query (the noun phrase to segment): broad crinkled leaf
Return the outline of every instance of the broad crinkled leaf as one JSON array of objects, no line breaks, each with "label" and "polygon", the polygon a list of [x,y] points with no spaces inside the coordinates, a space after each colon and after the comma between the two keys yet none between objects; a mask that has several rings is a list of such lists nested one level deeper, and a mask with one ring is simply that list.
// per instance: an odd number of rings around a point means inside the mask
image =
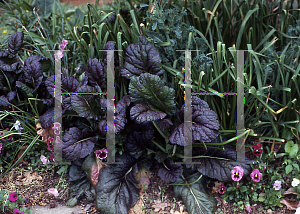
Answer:
[{"label": "broad crinkled leaf", "polygon": [[164,131],[170,128],[173,124],[171,120],[170,119],[166,119],[167,118],[157,121],[157,124],[160,129],[162,129],[162,131]]},{"label": "broad crinkled leaf", "polygon": [[40,115],[40,122],[43,129],[46,129],[51,126],[52,123],[54,123],[54,107],[49,108],[41,117]]},{"label": "broad crinkled leaf", "polygon": [[[192,98],[193,107],[192,110],[192,120],[193,122],[191,127],[192,135],[192,142],[194,143],[195,140],[197,140],[205,142],[210,142],[214,139],[219,135],[219,122],[218,122],[216,113],[210,109],[207,103],[194,96]],[[179,126],[174,129],[169,137],[170,143],[179,145],[184,146],[184,123],[181,123]],[[180,113],[181,120],[183,119],[183,115],[182,117],[183,111],[183,107],[182,106]]]},{"label": "broad crinkled leaf", "polygon": [[22,30],[21,32],[17,32],[11,35],[8,40],[8,51],[13,54],[15,55],[20,49],[22,45],[24,36],[24,32]]},{"label": "broad crinkled leaf", "polygon": [[[125,116],[126,115],[120,114],[116,116],[115,116],[114,120],[115,134],[119,134],[124,128],[127,122],[127,120]],[[102,134],[106,134],[107,130],[107,121],[105,120],[101,120],[98,124],[98,128],[99,130]]]},{"label": "broad crinkled leaf", "polygon": [[[174,193],[176,197],[180,197],[182,200],[188,211],[188,213],[193,214],[212,214],[214,210],[217,205],[217,203],[216,199],[205,192],[205,189],[203,183],[204,179],[203,178],[191,185],[174,185],[173,188]],[[187,183],[191,183],[195,181],[199,178],[200,174],[199,171],[188,178],[187,179]],[[183,179],[179,177],[175,182],[175,183],[180,184],[186,184],[183,180]]]},{"label": "broad crinkled leaf", "polygon": [[82,167],[83,159],[78,159],[74,161],[73,161],[71,166],[69,170],[69,180],[70,182],[78,180],[86,177],[86,175],[82,169]]},{"label": "broad crinkled leaf", "polygon": [[63,142],[62,153],[65,158],[70,161],[73,161],[80,158],[83,158],[90,154],[93,150],[94,146],[97,141],[97,137],[95,136],[92,137],[85,133],[87,132],[85,129],[81,131],[81,130],[76,127],[72,127],[66,133],[63,137]]},{"label": "broad crinkled leaf", "polygon": [[168,159],[165,161],[165,165],[166,165],[168,169],[167,170],[163,164],[160,164],[160,167],[158,171],[158,176],[164,181],[168,183],[173,182],[175,182],[179,177],[182,174],[183,170],[182,166],[179,164],[171,164],[170,159]]},{"label": "broad crinkled leaf", "polygon": [[[64,93],[76,92],[77,88],[80,86],[79,83],[75,77],[70,76],[66,75],[62,75],[61,78],[62,82],[61,91]],[[50,95],[54,97],[54,89],[55,89],[54,85],[55,79],[55,75],[51,75],[53,76],[48,77],[45,82],[46,87]],[[71,104],[71,99],[70,95],[62,95],[63,101],[63,103],[68,110],[73,110],[73,108]]]},{"label": "broad crinkled leaf", "polygon": [[13,72],[18,73],[18,67],[20,63],[18,62],[16,62],[10,65],[6,64],[5,63],[0,65],[0,70],[7,72]]},{"label": "broad crinkled leaf", "polygon": [[146,148],[152,138],[153,138],[154,130],[147,130],[140,133],[139,133],[136,131],[134,131],[128,134],[126,139],[125,146],[125,150],[133,156],[133,157],[137,159],[142,155],[142,151],[145,151]]},{"label": "broad crinkled leaf", "polygon": [[[130,105],[131,99],[130,101],[130,96],[128,95],[126,95],[122,97],[115,106],[115,115],[121,114],[125,114],[126,112],[127,107]],[[107,100],[105,99],[100,99],[100,101],[101,109],[105,111],[107,110]]]},{"label": "broad crinkled leaf", "polygon": [[138,104],[134,106],[133,106],[130,111],[131,120],[135,120],[138,123],[153,121],[160,120],[158,119],[163,119],[166,115],[166,114],[162,112],[158,112],[151,110],[151,108],[143,104]]},{"label": "broad crinkled leaf", "polygon": [[121,76],[126,77],[124,78],[130,79],[134,76],[138,77],[139,76],[143,73],[150,73],[156,75],[161,75],[164,73],[158,51],[156,49],[153,44],[150,43],[145,37],[141,36],[139,37],[140,41],[138,44],[130,44],[126,49],[126,56],[125,60],[124,67],[120,72]]},{"label": "broad crinkled leaf", "polygon": [[134,161],[136,160],[125,153],[122,156],[116,155],[116,162],[122,162],[125,164],[110,164],[106,167],[102,168],[99,174],[98,184],[96,186],[96,206],[99,211],[104,214],[127,214],[129,209],[135,205],[139,198],[139,188],[136,187],[139,183],[135,176],[138,171],[137,163]]},{"label": "broad crinkled leaf", "polygon": [[4,95],[0,96],[0,98],[6,101],[6,102],[5,102],[1,100],[0,101],[0,105],[7,106],[10,104],[6,103],[9,102],[14,99],[17,93],[16,91],[10,91],[12,92],[8,92],[6,96]]},{"label": "broad crinkled leaf", "polygon": [[28,65],[24,67],[24,70],[25,82],[30,84],[34,88],[33,92],[36,91],[42,82],[43,77],[42,64],[39,62],[35,60],[36,61],[32,61],[31,64]]},{"label": "broad crinkled leaf", "polygon": [[149,106],[153,110],[165,112],[170,115],[175,113],[175,90],[164,85],[163,81],[161,80],[159,76],[147,73],[143,73],[138,77],[133,77],[130,81],[129,90],[131,101],[137,104],[144,104]]},{"label": "broad crinkled leaf", "polygon": [[87,85],[83,85],[78,88],[76,92],[78,92],[79,94],[69,96],[71,97],[71,102],[73,109],[77,112],[80,117],[84,117],[87,119],[93,119],[97,120],[100,118],[99,114],[99,110],[97,107],[96,96],[95,96],[91,94],[85,94],[83,95],[79,93],[81,92],[86,93],[93,93],[97,92],[95,88]]},{"label": "broad crinkled leaf", "polygon": [[[212,158],[207,157],[205,158],[198,158],[193,161],[197,162],[201,162],[201,164],[192,164],[192,169],[197,170],[204,175],[224,182],[228,182],[232,180],[230,173],[233,168],[238,165],[244,169],[244,176],[249,176],[252,171],[251,166],[247,164],[239,163],[235,163],[236,159],[236,148],[228,144],[223,145],[225,149],[224,151],[216,149],[211,148],[207,148],[207,150],[203,147],[196,149],[194,154],[193,150],[193,156],[204,155],[214,157]],[[252,160],[245,156],[245,162],[253,162],[254,165],[256,162]],[[219,143],[220,141],[219,136],[211,143]],[[228,160],[214,158],[216,157],[228,159]],[[215,147],[222,148],[222,146],[213,146]],[[222,137],[224,142],[226,138]]]},{"label": "broad crinkled leaf", "polygon": [[96,88],[98,90],[96,91],[102,92],[102,90],[101,89],[106,87],[106,83],[107,85],[105,78],[106,71],[104,70],[104,66],[100,63],[98,59],[95,58],[93,59],[90,58],[87,65],[85,72],[86,77],[87,75],[89,85],[90,85]]},{"label": "broad crinkled leaf", "polygon": [[28,86],[24,83],[20,81],[16,81],[16,86],[24,93],[29,97],[33,97],[33,89]]}]

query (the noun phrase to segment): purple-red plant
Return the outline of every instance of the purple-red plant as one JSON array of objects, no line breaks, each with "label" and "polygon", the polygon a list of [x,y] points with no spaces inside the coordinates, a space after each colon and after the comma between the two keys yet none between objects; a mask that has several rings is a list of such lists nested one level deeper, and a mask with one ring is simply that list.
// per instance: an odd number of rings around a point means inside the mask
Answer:
[{"label": "purple-red plant", "polygon": [[257,156],[261,155],[263,151],[261,148],[262,146],[262,144],[257,144],[252,146],[254,155]]}]

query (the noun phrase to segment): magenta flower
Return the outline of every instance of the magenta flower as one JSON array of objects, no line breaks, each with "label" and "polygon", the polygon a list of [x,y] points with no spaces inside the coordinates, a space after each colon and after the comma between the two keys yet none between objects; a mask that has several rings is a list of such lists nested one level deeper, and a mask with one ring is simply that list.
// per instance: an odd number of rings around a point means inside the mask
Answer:
[{"label": "magenta flower", "polygon": [[224,194],[226,189],[224,185],[220,185],[219,188],[218,192],[221,194]]},{"label": "magenta flower", "polygon": [[16,201],[18,197],[18,196],[15,192],[11,192],[13,193],[10,193],[9,198],[10,201]]},{"label": "magenta flower", "polygon": [[273,188],[276,190],[280,190],[281,186],[281,181],[280,180],[276,180],[274,184],[273,183]]},{"label": "magenta flower", "polygon": [[236,166],[231,172],[231,176],[234,181],[238,181],[242,179],[241,178],[243,177],[243,172],[244,172],[243,168],[239,167],[241,166]]},{"label": "magenta flower", "polygon": [[247,208],[245,208],[248,213],[252,212],[251,206],[249,205],[247,206],[245,207]]},{"label": "magenta flower", "polygon": [[259,182],[262,177],[262,174],[260,173],[258,169],[254,169],[250,175],[250,176],[254,182]]},{"label": "magenta flower", "polygon": [[[2,138],[3,141],[10,140],[12,137],[12,135],[6,138]],[[0,132],[0,136],[5,134],[5,132]],[[7,131],[10,129],[8,128],[4,129]]]},{"label": "magenta flower", "polygon": [[51,128],[53,129],[55,134],[57,135],[61,134],[60,133],[61,124],[56,122],[55,122],[53,127]]},{"label": "magenta flower", "polygon": [[48,143],[51,143],[54,139],[53,138],[49,136],[47,140]]},{"label": "magenta flower", "polygon": [[14,209],[13,212],[13,214],[25,214],[23,212],[19,212],[19,210],[18,209]]},{"label": "magenta flower", "polygon": [[4,144],[0,143],[0,152],[1,154],[1,150],[3,145]]},{"label": "magenta flower", "polygon": [[101,160],[107,157],[107,150],[105,149],[101,149],[103,150],[97,150],[93,153],[95,153],[97,158],[101,159]]}]

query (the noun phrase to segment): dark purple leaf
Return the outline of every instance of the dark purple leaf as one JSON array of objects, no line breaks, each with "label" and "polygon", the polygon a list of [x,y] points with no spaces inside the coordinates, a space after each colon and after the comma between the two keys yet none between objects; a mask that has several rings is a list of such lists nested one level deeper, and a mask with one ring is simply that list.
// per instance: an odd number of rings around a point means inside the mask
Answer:
[{"label": "dark purple leaf", "polygon": [[43,129],[46,129],[50,127],[53,122],[54,124],[54,107],[49,108],[41,117],[40,115],[40,122]]},{"label": "dark purple leaf", "polygon": [[1,95],[3,96],[0,96],[0,105],[3,106],[8,106],[9,104],[9,102],[5,95]]},{"label": "dark purple leaf", "polygon": [[90,154],[93,150],[94,146],[97,141],[97,137],[96,136],[90,137],[84,136],[84,135],[81,130],[76,127],[72,127],[66,133],[63,137],[63,145],[62,149],[63,155],[68,161],[73,161],[80,158],[83,158]]},{"label": "dark purple leaf", "polygon": [[[121,114],[120,115],[116,115],[114,120],[115,130],[115,134],[119,134],[124,128],[127,122],[127,120],[125,116],[126,115]],[[101,120],[98,124],[98,128],[101,133],[106,134],[107,130],[107,121],[105,120]],[[113,124],[112,122],[111,124]]]},{"label": "dark purple leaf", "polygon": [[[228,182],[232,180],[230,173],[233,168],[238,165],[244,169],[244,176],[249,176],[252,170],[250,165],[236,162],[236,158],[237,154],[236,148],[228,144],[224,144],[224,151],[216,149],[210,148],[206,149],[202,147],[197,149],[193,155],[201,155],[210,156],[214,158],[205,157],[207,158],[198,158],[193,161],[197,162],[201,162],[201,164],[192,164],[192,169],[197,170],[204,175],[224,182]],[[247,157],[245,157],[245,162],[250,162],[257,163]],[[212,143],[216,143],[220,142],[220,141],[218,136]],[[219,159],[216,157],[224,158],[229,160]],[[215,147],[222,148],[222,146],[213,146]]]},{"label": "dark purple leaf", "polygon": [[151,108],[143,104],[138,104],[131,108],[130,112],[131,120],[135,120],[138,123],[153,121],[161,119],[162,119],[168,114],[161,112],[159,112],[151,110]]},{"label": "dark purple leaf", "polygon": [[164,131],[170,128],[173,124],[171,120],[169,119],[164,119],[157,121],[157,124],[159,128],[163,131]]},{"label": "dark purple leaf", "polygon": [[165,85],[159,76],[148,73],[143,73],[138,77],[133,77],[130,81],[129,90],[131,101],[137,104],[144,104],[148,106],[153,110],[165,112],[170,115],[174,115],[176,107],[175,104],[175,90]]},{"label": "dark purple leaf", "polygon": [[[74,78],[76,77],[72,77],[67,75],[62,75],[62,82],[61,91],[64,93],[68,93],[75,92],[79,86],[78,80]],[[50,95],[54,97],[54,88],[55,75],[51,75],[53,76],[48,77],[45,82],[46,87]],[[63,103],[68,110],[73,110],[73,108],[71,104],[71,100],[70,95],[63,95]]]},{"label": "dark purple leaf", "polygon": [[[205,101],[201,102],[198,100],[193,96],[192,99],[193,104],[192,113],[192,131],[191,129],[192,135],[192,142],[194,143],[195,140],[197,140],[205,142],[209,142],[216,138],[219,134],[218,130],[219,128],[219,122],[218,122],[216,113],[214,111],[210,110],[206,102]],[[170,143],[179,145],[183,146],[184,144],[184,123],[182,123],[172,131],[171,135],[169,137]],[[196,100],[196,104],[194,106],[194,99]]]},{"label": "dark purple leaf", "polygon": [[159,169],[158,172],[158,176],[164,181],[168,183],[173,182],[175,182],[179,177],[182,174],[183,170],[182,166],[179,164],[171,164],[170,160],[168,158],[165,162],[165,166],[166,165],[168,169],[167,170],[163,164],[161,164]]},{"label": "dark purple leaf", "polygon": [[12,91],[8,93],[6,97],[7,97],[8,101],[10,101],[14,99],[17,93],[16,91]]},{"label": "dark purple leaf", "polygon": [[106,71],[105,71],[103,66],[96,58],[92,59],[90,58],[88,62],[88,64],[86,68],[85,75],[87,76],[89,84],[97,89],[97,91],[102,92],[102,90],[101,89],[106,87],[106,82],[105,77]]},{"label": "dark purple leaf", "polygon": [[146,130],[141,133],[134,131],[128,134],[126,139],[125,146],[125,150],[130,153],[133,157],[137,159],[142,155],[142,151],[145,151],[147,145],[149,145],[149,143],[153,137],[154,131],[155,130]]},{"label": "dark purple leaf", "polygon": [[42,82],[43,77],[42,64],[37,61],[32,61],[31,64],[28,65],[24,67],[25,82],[30,84],[32,85],[34,89],[33,92],[36,91]]},{"label": "dark purple leaf", "polygon": [[122,162],[125,164],[110,164],[106,167],[102,168],[99,174],[98,183],[96,186],[96,195],[97,193],[96,201],[96,205],[97,209],[102,213],[111,214],[127,214],[129,209],[134,206],[139,198],[139,189],[136,187],[139,183],[135,177],[135,175],[138,171],[137,163],[136,163],[135,159],[125,153],[122,156],[116,155],[116,162]]},{"label": "dark purple leaf", "polygon": [[13,72],[18,73],[18,67],[20,63],[21,62],[16,62],[10,65],[6,64],[1,64],[0,66],[0,70],[2,70],[6,72]]},{"label": "dark purple leaf", "polygon": [[97,120],[100,118],[99,114],[100,114],[99,110],[97,107],[96,96],[95,96],[92,94],[85,94],[83,95],[79,93],[81,92],[86,93],[93,93],[97,92],[95,88],[87,85],[83,85],[78,88],[76,92],[77,92],[80,94],[76,95],[71,94],[71,102],[73,109],[77,112],[80,117],[84,117],[88,119],[93,119]]},{"label": "dark purple leaf", "polygon": [[26,58],[24,62],[24,66],[28,66],[34,61],[38,61],[42,58],[41,57],[37,55],[32,55],[34,56],[30,56]]},{"label": "dark purple leaf", "polygon": [[20,49],[22,45],[24,36],[24,32],[22,30],[21,32],[17,32],[11,35],[8,40],[8,51],[15,55]]},{"label": "dark purple leaf", "polygon": [[158,51],[156,49],[153,44],[150,43],[145,37],[141,36],[139,37],[140,41],[138,44],[130,44],[126,49],[126,56],[125,60],[124,67],[120,72],[121,76],[126,77],[124,78],[130,79],[134,76],[138,77],[139,76],[143,73],[148,73],[156,75],[161,75],[164,73]]}]

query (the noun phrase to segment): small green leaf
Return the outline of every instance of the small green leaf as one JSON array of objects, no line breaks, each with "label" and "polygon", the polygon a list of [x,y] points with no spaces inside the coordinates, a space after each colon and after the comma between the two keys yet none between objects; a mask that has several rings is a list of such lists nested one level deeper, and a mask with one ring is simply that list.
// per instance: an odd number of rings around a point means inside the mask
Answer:
[{"label": "small green leaf", "polygon": [[298,144],[293,144],[295,143],[291,140],[287,142],[285,146],[285,152],[289,153],[289,157],[293,157],[297,154],[298,150]]},{"label": "small green leaf", "polygon": [[258,199],[258,201],[262,202],[266,199],[264,197],[260,196]]},{"label": "small green leaf", "polygon": [[76,198],[72,198],[67,201],[66,205],[72,207],[74,207],[77,203],[77,198],[75,197]]},{"label": "small green leaf", "polygon": [[298,169],[296,170],[299,171],[299,165],[295,163],[293,164],[292,164],[294,168]]},{"label": "small green leaf", "polygon": [[293,166],[291,165],[287,165],[285,168],[286,174],[288,174],[293,170]]}]

